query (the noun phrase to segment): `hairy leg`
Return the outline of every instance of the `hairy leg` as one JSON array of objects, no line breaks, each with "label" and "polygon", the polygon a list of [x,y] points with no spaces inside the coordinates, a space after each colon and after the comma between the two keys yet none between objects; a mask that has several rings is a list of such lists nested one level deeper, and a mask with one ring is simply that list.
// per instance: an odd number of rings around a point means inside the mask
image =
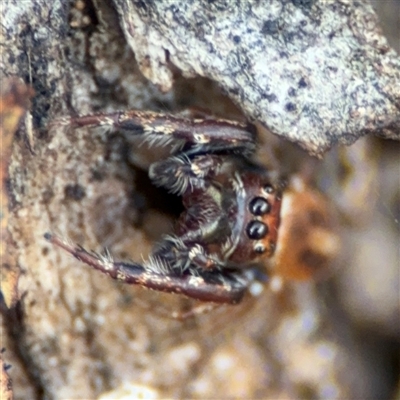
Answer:
[{"label": "hairy leg", "polygon": [[109,254],[103,256],[91,253],[79,246],[73,245],[49,233],[45,233],[45,239],[54,244],[62,248],[79,260],[104,273],[114,279],[130,284],[136,284],[151,289],[164,292],[182,294],[195,299],[207,302],[235,304],[240,302],[247,288],[248,281],[243,275],[232,273],[223,273],[219,274],[211,273],[200,273],[196,276],[191,274],[183,274],[179,275],[167,270],[163,272],[162,268],[155,270],[148,266],[135,263],[115,262]]},{"label": "hairy leg", "polygon": [[64,124],[68,124],[73,127],[91,127],[108,126],[113,129],[123,131],[128,134],[142,136],[147,142],[161,145],[176,141],[192,145],[195,151],[206,151],[217,152],[236,151],[251,154],[255,147],[255,129],[253,125],[221,119],[199,118],[192,119],[174,115],[145,111],[129,110],[131,111],[120,111],[109,113],[100,113],[77,117],[65,118],[58,121]]}]

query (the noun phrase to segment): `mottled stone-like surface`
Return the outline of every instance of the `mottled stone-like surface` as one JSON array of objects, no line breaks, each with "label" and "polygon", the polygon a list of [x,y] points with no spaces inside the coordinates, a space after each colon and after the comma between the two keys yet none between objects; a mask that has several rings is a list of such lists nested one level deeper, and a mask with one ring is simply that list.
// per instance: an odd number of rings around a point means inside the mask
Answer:
[{"label": "mottled stone-like surface", "polygon": [[140,68],[144,75],[165,90],[169,90],[173,83],[173,66],[177,66],[185,76],[203,76],[215,81],[244,112],[249,118],[259,121],[273,133],[295,142],[315,155],[338,143],[349,144],[365,134],[372,133],[399,139],[400,115],[400,60],[398,55],[388,44],[381,32],[376,14],[367,2],[298,0],[240,1],[154,1],[114,0],[127,41],[135,53]]},{"label": "mottled stone-like surface", "polygon": [[[225,307],[182,323],[168,318],[172,311],[189,309],[193,303],[178,296],[161,294],[113,282],[46,243],[42,235],[50,230],[98,252],[105,246],[118,258],[140,260],[148,254],[155,240],[171,228],[179,212],[179,200],[155,189],[147,178],[146,166],[161,154],[131,142],[121,135],[100,129],[71,129],[56,124],[59,116],[129,108],[176,111],[194,105],[211,109],[214,113],[230,118],[244,118],[238,106],[252,113],[235,97],[236,106],[217,88],[224,83],[203,78],[187,79],[174,69],[174,87],[165,94],[142,75],[143,61],[139,52],[135,56],[126,40],[120,16],[110,3],[76,1],[70,10],[65,3],[33,0],[29,2],[8,1],[4,10],[1,41],[0,79],[16,74],[36,91],[29,116],[33,128],[22,124],[13,143],[8,170],[7,195],[10,207],[7,227],[11,238],[8,244],[13,263],[22,271],[19,284],[20,301],[11,309],[1,308],[1,325],[4,348],[3,361],[12,366],[7,372],[13,383],[14,399],[117,398],[146,396],[150,398],[342,398],[390,397],[394,387],[393,358],[399,339],[396,316],[396,287],[393,283],[398,233],[398,147],[395,142],[359,141],[353,146],[330,151],[323,161],[312,160],[300,149],[260,130],[259,160],[268,164],[272,153],[278,157],[282,171],[296,172],[306,165],[314,166],[310,175],[340,213],[339,223],[347,240],[331,279],[325,282],[289,283],[278,294],[266,286],[258,297],[248,299],[238,307]],[[291,2],[286,2],[295,15],[305,15],[320,6],[315,2],[309,12]],[[392,57],[390,50],[381,57]]]}]

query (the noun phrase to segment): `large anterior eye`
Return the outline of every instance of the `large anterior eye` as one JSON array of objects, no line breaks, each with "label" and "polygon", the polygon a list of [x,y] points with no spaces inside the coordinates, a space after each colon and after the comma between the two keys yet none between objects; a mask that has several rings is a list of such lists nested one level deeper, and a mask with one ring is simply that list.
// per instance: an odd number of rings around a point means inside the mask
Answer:
[{"label": "large anterior eye", "polygon": [[267,200],[262,197],[254,197],[249,204],[249,209],[252,214],[256,216],[260,216],[268,213],[271,209],[271,207]]},{"label": "large anterior eye", "polygon": [[249,238],[255,240],[261,239],[265,237],[268,233],[268,227],[263,222],[257,221],[251,221],[247,226],[246,231]]}]

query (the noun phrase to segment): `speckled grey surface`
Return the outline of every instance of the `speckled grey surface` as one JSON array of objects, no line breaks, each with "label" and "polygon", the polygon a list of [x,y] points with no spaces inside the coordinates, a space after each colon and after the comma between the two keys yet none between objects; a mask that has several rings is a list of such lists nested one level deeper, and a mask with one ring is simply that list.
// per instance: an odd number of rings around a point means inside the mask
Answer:
[{"label": "speckled grey surface", "polygon": [[338,142],[349,144],[365,134],[374,132],[385,137],[399,138],[400,114],[400,59],[381,33],[376,14],[367,2],[337,1],[333,2],[289,0],[249,1],[152,1],[114,0],[127,41],[133,50],[144,75],[164,90],[169,90],[173,84],[172,64],[182,70],[185,76],[204,76],[213,80],[242,108],[249,118],[259,121],[273,132],[299,144],[313,154],[319,154]]}]

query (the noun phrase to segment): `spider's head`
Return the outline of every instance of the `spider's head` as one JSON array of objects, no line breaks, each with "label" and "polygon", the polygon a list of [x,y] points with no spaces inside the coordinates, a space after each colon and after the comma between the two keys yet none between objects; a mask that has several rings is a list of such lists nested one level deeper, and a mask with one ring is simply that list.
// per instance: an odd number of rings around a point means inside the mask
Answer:
[{"label": "spider's head", "polygon": [[271,257],[274,253],[277,244],[280,221],[280,213],[282,198],[283,185],[282,181],[273,179],[269,176],[264,174],[250,172],[241,176],[245,195],[238,202],[238,212],[235,216],[240,222],[239,243],[231,257],[231,261],[245,265],[249,263],[261,262],[264,259]]},{"label": "spider's head", "polygon": [[261,182],[258,188],[258,193],[251,193],[247,200],[248,221],[245,228],[247,238],[249,239],[256,257],[270,257],[274,253],[276,246],[280,221],[280,213],[282,197],[281,189],[278,185],[274,185],[269,182]]},{"label": "spider's head", "polygon": [[270,272],[285,279],[298,279],[303,280],[320,275],[337,255],[340,247],[340,241],[335,229],[335,225],[331,207],[327,200],[321,194],[307,186],[300,177],[294,177],[286,187],[281,180],[271,178],[262,174],[249,174],[242,175],[243,185],[246,194],[243,199],[242,208],[238,207],[237,219],[241,221],[241,230],[239,243],[229,260],[244,266],[254,263],[260,263],[269,260]]}]

